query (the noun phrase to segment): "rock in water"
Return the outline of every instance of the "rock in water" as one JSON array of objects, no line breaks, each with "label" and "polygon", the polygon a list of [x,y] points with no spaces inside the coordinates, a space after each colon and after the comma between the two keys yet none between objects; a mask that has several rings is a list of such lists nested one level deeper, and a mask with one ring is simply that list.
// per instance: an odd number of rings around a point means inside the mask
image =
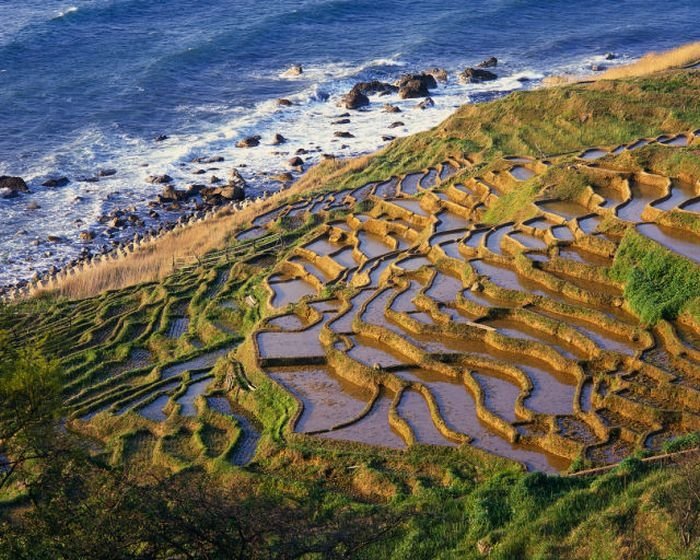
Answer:
[{"label": "rock in water", "polygon": [[282,135],[278,133],[277,133],[273,136],[272,143],[274,145],[279,145],[284,143],[288,140]]},{"label": "rock in water", "polygon": [[4,176],[0,176],[0,196],[7,198],[16,196],[20,193],[28,193],[29,191],[26,182],[20,177]]},{"label": "rock in water", "polygon": [[304,161],[301,157],[297,156],[291,158],[288,162],[289,166],[294,168],[298,167],[302,167],[304,165]]},{"label": "rock in water", "polygon": [[447,69],[435,67],[425,71],[425,74],[431,75],[437,82],[441,82],[446,83],[448,80],[448,73]]},{"label": "rock in water", "polygon": [[153,184],[167,184],[173,181],[172,177],[166,174],[161,175],[151,175],[146,178],[146,182]]},{"label": "rock in water", "polygon": [[355,110],[370,104],[370,100],[366,95],[359,91],[355,91],[353,90],[344,96],[340,105],[348,109]]},{"label": "rock in water", "polygon": [[468,68],[460,74],[460,80],[464,83],[478,83],[495,80],[497,79],[497,75],[487,70],[482,69],[478,68]]},{"label": "rock in water", "polygon": [[289,99],[283,98],[279,98],[281,99],[277,99],[277,105],[281,107],[286,107],[291,106],[294,104]]},{"label": "rock in water", "polygon": [[399,91],[399,95],[402,99],[413,98],[426,97],[429,95],[429,91],[427,87],[423,81],[419,80],[412,80],[405,83],[401,87]]},{"label": "rock in water", "polygon": [[369,82],[360,82],[354,85],[351,92],[358,92],[367,96],[375,94],[387,94],[396,93],[399,88],[391,84],[376,80]]},{"label": "rock in water", "polygon": [[477,67],[480,68],[489,68],[496,67],[498,63],[498,59],[496,57],[492,56],[479,63]]},{"label": "rock in water", "polygon": [[257,135],[255,136],[248,137],[241,140],[236,144],[236,147],[241,148],[250,148],[258,146],[260,142],[261,137]]},{"label": "rock in water", "polygon": [[400,77],[396,84],[396,86],[400,89],[405,86],[408,82],[419,81],[423,84],[425,89],[432,89],[437,88],[437,82],[435,78],[431,74],[425,73],[420,73],[418,74],[406,74]]},{"label": "rock in water", "polygon": [[284,77],[293,77],[301,75],[303,73],[303,69],[302,65],[298,64],[294,64],[281,75]]},{"label": "rock in water", "polygon": [[399,107],[389,104],[385,104],[383,108],[383,112],[392,113],[400,113],[401,109]]},{"label": "rock in water", "polygon": [[434,101],[431,97],[427,97],[426,99],[419,103],[416,107],[416,108],[424,110],[425,109],[429,108],[434,107],[435,104]]},{"label": "rock in water", "polygon": [[43,182],[42,185],[43,186],[51,188],[62,187],[68,185],[70,181],[67,177],[63,176],[65,177],[53,178],[49,179]]}]

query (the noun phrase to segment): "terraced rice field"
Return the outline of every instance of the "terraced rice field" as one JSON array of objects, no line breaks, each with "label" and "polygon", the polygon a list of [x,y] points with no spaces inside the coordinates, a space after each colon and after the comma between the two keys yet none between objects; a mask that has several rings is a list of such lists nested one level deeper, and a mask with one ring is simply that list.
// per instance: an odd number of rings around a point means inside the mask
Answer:
[{"label": "terraced rice field", "polygon": [[[614,148],[591,148],[567,164],[596,174],[606,186],[570,201],[539,197],[525,221],[489,223],[484,218],[502,197],[541,177],[556,162],[516,156],[501,159],[501,169],[478,175],[465,160],[337,192],[316,193],[258,216],[236,239],[242,244],[256,243],[232,261],[228,252],[210,256],[205,265],[180,271],[163,282],[68,304],[36,323],[15,325],[17,338],[31,328],[35,340],[50,334],[43,347],[57,351],[68,372],[66,398],[76,429],[111,434],[126,417],[133,423],[120,436],[124,455],[164,453],[174,462],[220,458],[238,466],[253,460],[260,432],[253,415],[237,403],[238,395],[255,390],[244,369],[256,368],[294,397],[300,407],[289,428],[308,437],[348,441],[401,449],[417,444],[449,446],[471,445],[539,470],[561,471],[580,456],[597,465],[619,461],[636,448],[657,449],[668,437],[700,429],[700,332],[696,324],[661,321],[652,329],[641,324],[624,298],[623,285],[608,274],[625,228],[636,231],[694,263],[700,262],[700,238],[681,225],[697,218],[700,186],[649,173],[605,168],[605,156],[655,143],[672,149],[698,141],[686,133],[663,139],[644,139]],[[284,223],[305,223],[312,216],[321,217],[291,246],[274,246],[261,266],[260,249]],[[234,353],[243,340],[253,349],[253,364]],[[259,276],[262,284],[257,288],[246,279]]]},{"label": "terraced rice field", "polygon": [[[345,193],[347,216],[342,223],[323,224],[275,270],[288,273],[294,265],[294,279],[314,287],[314,293],[280,300],[277,294],[284,290],[274,272],[268,284],[270,318],[253,334],[259,367],[294,395],[301,407],[293,429],[320,437],[402,448],[417,443],[451,446],[467,443],[542,470],[562,470],[579,455],[595,464],[616,463],[636,448],[659,448],[663,433],[682,433],[700,429],[700,350],[695,326],[675,326],[662,320],[653,330],[642,326],[623,298],[623,286],[608,275],[620,240],[599,229],[604,222],[632,228],[684,257],[698,263],[700,243],[691,232],[664,226],[668,213],[692,213],[700,188],[648,173],[624,173],[603,167],[598,160],[613,150],[594,148],[583,152],[576,166],[592,168],[617,188],[591,190],[581,200],[536,200],[535,217],[520,223],[484,225],[483,214],[504,194],[547,170],[548,163],[512,156],[510,172],[470,178],[463,184],[440,180],[440,171],[413,174],[356,190],[374,203],[368,212],[355,212],[353,192]],[[310,305],[333,287],[334,310],[319,313]],[[314,274],[297,267],[302,259],[323,272]],[[648,138],[623,147],[630,151],[655,141]],[[686,141],[666,142],[669,147],[693,142],[692,135],[680,135]],[[343,253],[353,257],[340,261],[332,257]]]}]

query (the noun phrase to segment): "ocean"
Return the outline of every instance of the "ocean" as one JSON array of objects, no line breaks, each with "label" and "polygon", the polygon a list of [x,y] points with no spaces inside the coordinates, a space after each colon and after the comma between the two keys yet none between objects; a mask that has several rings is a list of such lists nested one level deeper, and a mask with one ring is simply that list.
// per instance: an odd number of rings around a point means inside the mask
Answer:
[{"label": "ocean", "polygon": [[[312,152],[301,156],[311,164],[323,153],[349,155],[371,151],[383,145],[382,135],[404,135],[433,127],[463,103],[476,102],[519,88],[536,86],[546,75],[588,72],[592,64],[609,65],[629,61],[651,50],[662,50],[700,39],[700,6],[696,0],[652,1],[471,0],[411,1],[385,0],[207,0],[21,0],[0,0],[0,175],[24,176],[33,192],[18,198],[0,200],[0,287],[79,255],[79,231],[95,227],[102,245],[97,218],[115,208],[133,207],[147,222],[146,205],[162,188],[144,182],[147,175],[169,173],[179,186],[201,181],[191,160],[201,156],[222,156],[226,159],[205,172],[224,177],[235,165],[250,183],[252,194],[280,187],[265,175],[286,169],[287,160],[300,148]],[[333,119],[343,112],[336,101],[359,80],[394,80],[402,73],[437,66],[451,71],[451,80],[434,92],[435,108],[415,110],[416,100],[399,101],[397,96],[374,98],[369,111],[354,113],[345,127],[355,138],[336,138]],[[453,74],[491,56],[499,58],[498,80],[480,85],[461,85]],[[261,135],[259,148],[236,149],[235,142],[250,135]],[[40,186],[47,178],[68,176],[70,184],[56,189]],[[390,101],[404,109],[400,116],[381,112],[381,106]],[[117,173],[93,183],[84,180],[109,167]],[[283,72],[295,63],[305,68],[300,76],[285,77]],[[283,146],[270,145],[275,132],[288,138]],[[289,98],[295,105],[279,108],[277,98]],[[48,243],[48,235],[60,236],[62,242]],[[615,61],[604,60],[608,51],[616,54]],[[404,125],[388,129],[396,119]]]}]

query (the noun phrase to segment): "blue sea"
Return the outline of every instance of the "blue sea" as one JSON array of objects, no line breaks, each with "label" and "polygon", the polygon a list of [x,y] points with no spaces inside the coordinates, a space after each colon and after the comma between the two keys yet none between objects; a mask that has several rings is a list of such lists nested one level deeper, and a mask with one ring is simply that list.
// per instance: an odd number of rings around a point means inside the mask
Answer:
[{"label": "blue sea", "polygon": [[[0,286],[77,255],[79,231],[96,226],[98,217],[116,207],[141,209],[160,189],[144,182],[147,174],[169,173],[180,186],[200,180],[192,161],[196,156],[223,156],[226,160],[205,173],[224,176],[236,165],[257,192],[280,188],[265,175],[284,169],[288,159],[300,148],[311,152],[303,156],[311,163],[323,153],[358,154],[383,146],[382,134],[403,135],[433,127],[461,104],[479,101],[518,88],[535,86],[548,74],[588,72],[591,65],[627,62],[651,50],[662,50],[700,39],[700,4],[695,0],[679,0],[669,3],[647,0],[573,2],[558,0],[276,0],[272,1],[234,0],[0,0],[0,174],[24,176],[33,194],[0,202]],[[332,121],[341,112],[336,100],[358,80],[393,80],[403,72],[441,66],[452,72],[451,81],[434,92],[435,107],[424,111],[415,109],[416,100],[374,99],[369,111],[354,114],[346,128],[355,138],[337,139]],[[498,81],[469,87],[458,83],[454,73],[493,55],[499,58]],[[242,151],[233,147],[239,139],[254,134],[262,136],[260,147]],[[68,176],[70,185],[52,189],[40,186],[49,177]],[[107,167],[118,173],[97,183],[83,181]],[[384,114],[380,108],[387,100],[402,107],[402,115]],[[294,78],[282,75],[293,64],[303,64],[304,73]],[[283,147],[269,145],[274,132],[289,140]],[[292,99],[293,107],[278,108],[277,98]],[[46,244],[48,234],[60,235],[65,242]],[[614,61],[603,60],[608,51],[618,55]],[[167,141],[154,142],[158,135],[168,135]],[[397,119],[403,126],[387,129]],[[26,209],[31,200],[40,208]]]}]

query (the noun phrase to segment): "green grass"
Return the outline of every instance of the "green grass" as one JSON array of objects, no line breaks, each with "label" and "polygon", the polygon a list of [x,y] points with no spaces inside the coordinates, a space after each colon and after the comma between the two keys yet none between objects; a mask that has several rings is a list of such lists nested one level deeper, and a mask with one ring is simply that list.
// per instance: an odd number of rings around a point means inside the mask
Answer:
[{"label": "green grass", "polygon": [[700,296],[700,267],[689,260],[672,252],[633,230],[629,230],[624,237],[616,254],[610,273],[613,278],[625,282],[625,297],[643,322],[651,326],[661,319],[673,319],[685,310],[690,311],[697,320],[697,300]]}]

